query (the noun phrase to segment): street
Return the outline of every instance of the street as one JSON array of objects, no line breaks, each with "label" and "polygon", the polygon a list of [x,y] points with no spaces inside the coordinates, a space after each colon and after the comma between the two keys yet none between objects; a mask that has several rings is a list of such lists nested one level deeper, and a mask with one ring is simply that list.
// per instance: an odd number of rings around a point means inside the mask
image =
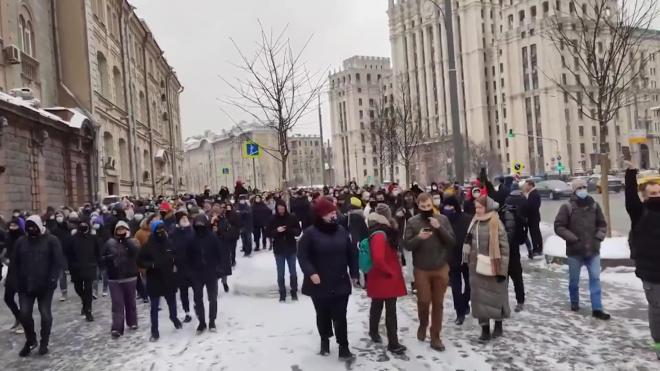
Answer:
[{"label": "street", "polygon": [[[628,215],[625,210],[625,197],[623,192],[618,193],[610,193],[610,213],[613,233],[616,235],[627,235],[630,228],[630,220]],[[542,202],[541,213],[542,221],[552,224],[558,212],[560,207],[568,201],[567,199],[555,200],[543,199]],[[602,206],[602,194],[593,193],[589,195],[592,197]]]}]

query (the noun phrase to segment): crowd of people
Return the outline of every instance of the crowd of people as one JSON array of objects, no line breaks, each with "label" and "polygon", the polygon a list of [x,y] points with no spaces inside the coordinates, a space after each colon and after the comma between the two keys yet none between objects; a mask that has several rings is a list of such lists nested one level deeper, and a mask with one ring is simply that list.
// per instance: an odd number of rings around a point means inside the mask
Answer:
[{"label": "crowd of people", "polygon": [[[521,185],[512,177],[500,177],[496,188],[483,171],[468,187],[450,183],[432,183],[427,189],[415,184],[406,191],[394,183],[386,187],[360,187],[354,182],[342,187],[266,192],[247,189],[238,181],[233,193],[225,186],[215,195],[208,188],[202,194],[142,199],[127,197],[111,206],[86,204],[77,209],[49,207],[42,216],[15,209],[11,218],[0,224],[0,255],[9,267],[5,284],[4,300],[16,320],[11,330],[25,334],[26,342],[19,355],[24,358],[39,346],[39,355],[47,354],[52,320],[51,303],[59,285],[62,302],[68,299],[67,283],[70,279],[81,302],[81,317],[94,322],[94,299],[110,294],[112,318],[110,336],[120,338],[127,327],[131,331],[138,329],[137,299],[150,304],[151,342],[159,339],[158,311],[164,297],[172,325],[178,330],[191,321],[189,292],[192,288],[194,312],[198,321],[197,333],[217,331],[219,280],[226,292],[230,291],[228,279],[237,263],[238,240],[245,258],[262,249],[274,252],[280,301],[298,300],[297,264],[303,273],[301,293],[310,297],[315,308],[321,355],[330,354],[330,338],[336,337],[339,359],[353,359],[348,340],[347,308],[352,288],[364,288],[372,300],[369,315],[369,338],[375,343],[383,343],[378,327],[384,310],[389,352],[403,355],[407,348],[399,341],[397,325],[397,299],[411,293],[416,295],[419,321],[417,339],[423,343],[429,337],[431,350],[445,351],[442,334],[445,291],[451,287],[457,326],[461,326],[470,313],[481,325],[481,343],[504,336],[503,321],[511,316],[508,296],[509,280],[513,283],[516,301],[515,312],[526,310],[520,246],[526,245],[530,260],[543,253],[543,242],[539,228],[541,200],[531,179]],[[612,318],[602,308],[600,279],[600,245],[606,236],[607,226],[600,205],[588,194],[586,184],[579,180],[572,183],[574,193],[568,203],[562,206],[554,222],[555,233],[566,241],[569,271],[569,304],[572,311],[579,311],[579,283],[581,266],[587,266],[593,318],[604,320]],[[660,182],[638,185],[632,165],[626,176],[626,207],[632,221],[630,245],[649,303],[649,322],[656,350],[660,359],[660,250],[654,245],[660,229]],[[36,300],[41,317],[41,335],[38,343],[31,311]],[[185,314],[179,319],[177,293]],[[287,266],[289,275],[289,289],[285,280]]]}]

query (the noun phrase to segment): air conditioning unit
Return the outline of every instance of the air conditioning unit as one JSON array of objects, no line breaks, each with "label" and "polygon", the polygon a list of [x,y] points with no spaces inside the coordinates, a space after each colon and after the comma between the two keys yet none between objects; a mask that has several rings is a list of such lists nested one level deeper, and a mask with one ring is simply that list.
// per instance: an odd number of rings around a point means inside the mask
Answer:
[{"label": "air conditioning unit", "polygon": [[17,88],[9,90],[9,94],[12,96],[24,99],[25,100],[33,100],[34,98],[34,94],[31,88],[25,87],[21,87],[23,88]]},{"label": "air conditioning unit", "polygon": [[11,44],[13,45],[9,45],[3,49],[5,58],[7,63],[12,64],[20,64],[21,62],[21,52],[18,46]]},{"label": "air conditioning unit", "polygon": [[105,167],[105,168],[114,170],[116,166],[116,160],[114,157],[110,156],[108,156],[106,160]]}]

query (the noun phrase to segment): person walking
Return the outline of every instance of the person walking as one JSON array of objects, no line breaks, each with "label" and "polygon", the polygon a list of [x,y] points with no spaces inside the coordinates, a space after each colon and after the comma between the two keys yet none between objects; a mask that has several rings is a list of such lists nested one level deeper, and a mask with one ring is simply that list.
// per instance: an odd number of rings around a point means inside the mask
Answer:
[{"label": "person walking", "polygon": [[[52,229],[48,229],[49,233],[58,239],[62,249],[70,243],[71,233],[71,226],[65,217],[63,211],[58,211],[54,213],[55,219],[55,223],[49,220],[49,224]],[[66,301],[68,298],[68,287],[66,259],[65,259],[63,268],[60,274],[59,283],[61,296],[60,297],[60,301]],[[69,214],[69,219],[77,220],[77,213],[73,212]]]},{"label": "person walking", "polygon": [[66,247],[69,251],[65,253],[68,259],[68,265],[75,290],[82,302],[82,307],[81,314],[85,316],[86,320],[90,322],[94,321],[92,310],[93,293],[92,286],[94,281],[97,276],[97,269],[100,264],[101,245],[98,237],[91,234],[91,227],[89,218],[82,216],[78,228],[74,231],[70,244]]},{"label": "person walking", "polygon": [[149,296],[151,308],[150,314],[151,324],[151,336],[150,341],[154,342],[159,340],[159,322],[158,315],[161,296],[165,298],[169,312],[169,317],[176,329],[182,329],[182,324],[177,316],[177,305],[176,298],[177,282],[174,247],[168,237],[166,224],[161,220],[156,220],[151,223],[151,235],[149,240],[145,246],[140,249],[137,259],[138,266],[146,270],[147,280],[147,291]]},{"label": "person walking", "polygon": [[523,193],[527,199],[526,211],[526,215],[527,224],[532,241],[532,249],[529,253],[529,258],[532,259],[537,256],[543,255],[543,238],[540,229],[541,213],[540,215],[541,199],[539,192],[535,189],[535,182],[532,180],[527,180],[524,185]]},{"label": "person walking", "polygon": [[431,323],[430,332],[432,349],[440,352],[446,350],[441,338],[444,296],[449,282],[449,264],[450,256],[456,242],[453,229],[447,217],[443,215],[434,213],[432,198],[428,193],[420,193],[417,199],[419,213],[407,222],[405,233],[405,248],[412,252],[412,261],[414,268],[415,285],[417,292],[418,315],[420,323],[417,333],[418,341],[425,341],[429,323],[429,314],[431,317]]},{"label": "person walking", "polygon": [[301,231],[300,225],[295,215],[289,213],[287,209],[286,203],[280,200],[276,204],[276,212],[267,227],[267,234],[273,241],[273,247],[277,270],[277,279],[280,297],[280,302],[286,302],[285,265],[288,265],[290,280],[290,292],[293,302],[298,300],[297,294],[298,288],[296,258],[297,248],[297,243],[296,238],[300,235]]},{"label": "person walking", "polygon": [[313,212],[316,218],[313,225],[305,229],[298,246],[298,256],[299,264],[304,275],[302,290],[303,295],[310,296],[315,307],[317,328],[321,339],[320,355],[326,355],[330,353],[329,339],[333,336],[333,326],[339,348],[339,360],[349,360],[355,357],[349,349],[346,319],[348,300],[352,290],[351,285],[352,280],[354,286],[358,286],[358,252],[349,239],[348,232],[337,224],[337,210],[334,204],[324,198],[320,198],[314,205]]},{"label": "person walking", "polygon": [[[636,274],[642,281],[648,304],[648,311],[649,327],[654,344],[653,349],[660,361],[660,250],[657,243],[660,239],[660,182],[658,179],[641,184],[638,189],[637,175],[639,170],[629,163],[625,176],[625,199],[626,209],[631,220],[631,229],[629,237],[629,242],[631,250],[631,257],[635,262]],[[642,199],[641,201],[637,190],[641,190]]]},{"label": "person walking", "polygon": [[190,270],[187,264],[186,254],[194,242],[195,234],[187,212],[185,208],[181,208],[176,212],[177,223],[176,227],[171,237],[171,241],[175,251],[176,259],[175,259],[177,270],[176,274],[180,298],[185,315],[183,322],[188,323],[192,321],[190,314],[190,309],[189,290],[193,287]]},{"label": "person walking", "polygon": [[406,242],[404,234],[407,227],[408,220],[419,213],[419,211],[415,202],[414,194],[408,190],[403,195],[399,195],[399,202],[397,203],[395,217],[397,224],[401,227],[399,232],[400,236],[400,249],[405,262],[406,274],[406,279],[410,284],[412,294],[417,294],[415,282],[412,252],[404,247]]},{"label": "person walking", "polygon": [[230,260],[230,253],[227,247],[211,229],[210,222],[206,214],[199,214],[194,218],[193,225],[195,232],[195,237],[186,255],[187,265],[190,269],[194,294],[194,307],[199,323],[196,334],[202,334],[207,328],[206,314],[203,299],[203,290],[206,289],[209,306],[208,329],[212,332],[216,332],[217,305],[218,291],[218,279],[231,273]]},{"label": "person walking", "polygon": [[137,257],[139,249],[135,240],[131,239],[128,224],[120,220],[115,226],[114,237],[107,241],[103,248],[101,259],[106,270],[108,278],[111,301],[112,315],[111,335],[115,340],[124,334],[124,321],[131,330],[137,330],[138,324],[136,305],[136,283],[138,278]]},{"label": "person walking", "polygon": [[[508,299],[508,284],[507,280],[509,259],[509,248],[506,231],[497,213],[499,206],[493,199],[481,195],[475,202],[475,215],[468,230],[467,241],[463,251],[463,262],[469,264],[471,292],[472,316],[478,320],[482,330],[479,340],[484,342],[503,336],[503,320],[510,317],[510,309]],[[490,320],[495,320],[494,330],[491,335]]]},{"label": "person walking", "polygon": [[554,222],[554,229],[556,234],[566,241],[566,252],[569,269],[569,291],[571,310],[575,312],[579,311],[579,289],[580,273],[582,266],[586,266],[589,277],[589,287],[593,317],[602,320],[608,320],[612,317],[603,311],[601,292],[600,273],[601,269],[600,260],[600,251],[601,243],[605,239],[607,231],[607,223],[599,204],[588,194],[586,181],[578,179],[572,182],[573,194],[569,202],[561,206]]},{"label": "person walking", "polygon": [[524,309],[525,297],[525,291],[523,277],[523,271],[521,261],[520,246],[526,243],[527,237],[527,227],[526,210],[527,200],[519,189],[517,183],[514,182],[510,184],[511,189],[509,194],[505,200],[505,206],[500,217],[504,224],[506,229],[510,252],[508,271],[508,275],[513,283],[517,303],[515,308],[515,312],[520,312]]},{"label": "person walking", "polygon": [[255,251],[259,251],[262,245],[265,251],[267,248],[267,236],[266,229],[269,224],[272,217],[273,217],[273,213],[269,207],[263,201],[262,196],[256,195],[252,206],[253,218],[253,231],[255,247]]},{"label": "person walking", "polygon": [[14,260],[15,248],[16,243],[21,237],[25,235],[25,221],[20,217],[12,217],[7,227],[7,235],[5,241],[5,262],[8,267],[7,276],[5,280],[5,284],[4,301],[14,316],[15,321],[9,330],[22,335],[24,332],[20,321],[21,319],[19,307],[15,299],[18,290],[17,285],[15,271],[15,265],[11,264]]},{"label": "person walking", "polygon": [[387,349],[394,354],[401,355],[408,349],[399,342],[397,331],[397,315],[396,311],[397,299],[407,294],[398,252],[398,234],[396,221],[392,218],[391,209],[384,203],[378,203],[367,219],[369,230],[369,243],[372,262],[372,266],[368,273],[368,279],[366,283],[367,295],[372,299],[371,303],[369,321],[369,333],[371,340],[375,343],[383,342],[378,330],[383,307],[386,307],[385,323],[387,331],[388,344]]},{"label": "person walking", "polygon": [[26,225],[27,235],[19,238],[15,243],[12,264],[12,278],[17,285],[21,322],[25,331],[26,343],[19,353],[19,357],[27,357],[37,346],[37,339],[33,317],[33,308],[36,300],[40,312],[41,322],[39,349],[39,354],[44,355],[49,352],[48,348],[53,318],[51,308],[54,291],[64,265],[64,256],[59,240],[47,231],[38,215],[33,215],[27,218]]},{"label": "person walking", "polygon": [[236,255],[237,243],[241,235],[241,222],[240,217],[233,209],[233,204],[227,203],[223,209],[225,209],[216,222],[218,226],[218,234],[221,239],[227,243],[229,248],[231,265],[232,267],[236,266]]},{"label": "person walking", "polygon": [[237,211],[240,218],[241,225],[240,234],[242,245],[242,249],[245,257],[249,257],[252,253],[252,242],[253,220],[253,215],[251,206],[248,204],[247,195],[241,195],[239,201],[239,205]]},{"label": "person walking", "polygon": [[309,227],[312,223],[313,218],[312,213],[312,208],[308,197],[304,193],[303,189],[299,189],[296,193],[292,195],[290,202],[290,209],[292,214],[296,215],[303,229],[304,230]]},{"label": "person walking", "polygon": [[456,196],[445,194],[443,204],[441,207],[441,213],[449,219],[455,236],[455,242],[452,251],[450,263],[449,277],[456,316],[455,324],[461,326],[464,322],[466,317],[470,312],[470,289],[469,270],[467,265],[462,263],[462,255],[463,245],[466,240],[467,233],[472,217],[464,213],[461,208],[460,202]]}]

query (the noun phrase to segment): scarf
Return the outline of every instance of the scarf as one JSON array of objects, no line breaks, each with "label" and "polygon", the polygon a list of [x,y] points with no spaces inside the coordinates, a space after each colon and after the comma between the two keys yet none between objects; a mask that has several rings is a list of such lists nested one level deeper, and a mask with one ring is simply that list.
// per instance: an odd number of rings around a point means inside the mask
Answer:
[{"label": "scarf", "polygon": [[[491,266],[494,273],[499,276],[505,276],[504,272],[500,272],[501,254],[499,243],[499,218],[496,211],[491,211],[480,217],[476,216],[473,219],[470,233],[475,224],[488,221],[489,233],[489,255],[491,262]],[[464,248],[464,262],[467,262],[466,254],[470,252]],[[475,238],[479,238],[478,234]],[[468,248],[470,246],[464,246]]]}]

